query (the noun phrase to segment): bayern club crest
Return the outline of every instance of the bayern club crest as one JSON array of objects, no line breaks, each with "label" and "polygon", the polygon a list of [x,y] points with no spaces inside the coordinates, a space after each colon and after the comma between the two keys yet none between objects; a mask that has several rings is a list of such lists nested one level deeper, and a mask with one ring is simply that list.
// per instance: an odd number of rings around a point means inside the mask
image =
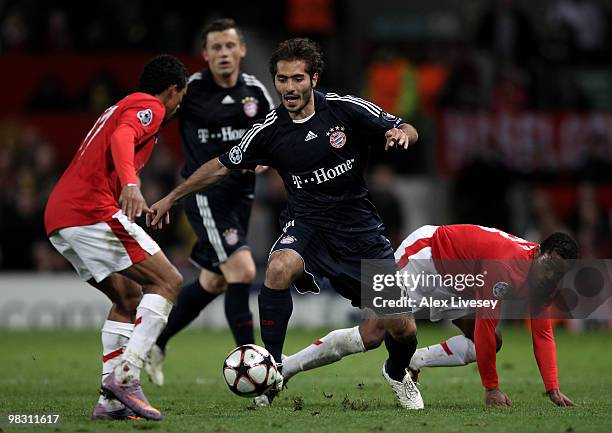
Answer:
[{"label": "bayern club crest", "polygon": [[258,112],[258,102],[256,98],[252,97],[246,97],[241,100],[243,106],[243,110],[246,116],[251,117],[251,118],[256,116]]},{"label": "bayern club crest", "polygon": [[223,232],[223,237],[224,235],[225,242],[228,246],[232,246],[237,244],[239,240],[238,231],[237,229],[233,228],[229,228]]},{"label": "bayern club crest", "polygon": [[329,137],[330,145],[337,149],[342,148],[346,144],[347,138],[344,126],[337,126],[330,128],[326,135]]}]

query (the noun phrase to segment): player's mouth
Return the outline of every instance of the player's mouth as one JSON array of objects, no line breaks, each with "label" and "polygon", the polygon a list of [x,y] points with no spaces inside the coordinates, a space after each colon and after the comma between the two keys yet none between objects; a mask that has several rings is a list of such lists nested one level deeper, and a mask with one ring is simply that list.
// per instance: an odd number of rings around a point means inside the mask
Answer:
[{"label": "player's mouth", "polygon": [[299,101],[300,97],[300,96],[296,94],[292,94],[290,95],[286,95],[285,94],[284,99],[287,103],[288,104],[293,105]]},{"label": "player's mouth", "polygon": [[220,68],[226,69],[231,67],[231,62],[227,61],[220,61],[218,64]]}]

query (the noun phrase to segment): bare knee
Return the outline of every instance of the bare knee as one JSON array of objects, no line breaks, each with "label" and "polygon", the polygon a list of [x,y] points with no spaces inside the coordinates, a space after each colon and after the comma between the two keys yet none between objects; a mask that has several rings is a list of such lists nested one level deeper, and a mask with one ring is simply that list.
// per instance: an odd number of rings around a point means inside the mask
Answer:
[{"label": "bare knee", "polygon": [[140,287],[134,286],[134,288],[127,291],[122,294],[117,303],[117,307],[129,314],[135,314],[138,306],[142,298],[142,292]]},{"label": "bare knee", "polygon": [[286,253],[282,252],[273,254],[270,259],[266,270],[265,285],[270,288],[277,289],[286,289],[299,275],[303,269],[301,258],[294,253]]},{"label": "bare knee", "polygon": [[363,344],[366,350],[371,350],[377,348],[381,345],[384,340],[385,336],[385,331],[384,327],[362,327],[360,326],[359,330],[362,338]]},{"label": "bare knee", "polygon": [[227,288],[227,284],[225,278],[221,275],[217,274],[207,271],[201,271],[199,278],[199,282],[201,286],[206,292],[217,295],[225,292]]},{"label": "bare knee", "polygon": [[248,265],[240,268],[233,282],[248,284],[252,283],[256,277],[256,268],[254,262]]},{"label": "bare knee", "polygon": [[414,339],[416,337],[417,331],[416,324],[413,318],[407,318],[401,319],[386,319],[386,329],[391,335],[394,339],[401,342]]},{"label": "bare knee", "polygon": [[171,301],[175,300],[183,284],[183,277],[174,266],[171,266],[169,271],[165,274],[159,288],[161,292],[160,294]]},{"label": "bare knee", "polygon": [[227,282],[232,283],[237,283],[248,284],[252,283],[255,279],[256,275],[256,268],[254,263],[251,259],[250,261],[244,261],[241,263],[229,263],[221,268]]}]

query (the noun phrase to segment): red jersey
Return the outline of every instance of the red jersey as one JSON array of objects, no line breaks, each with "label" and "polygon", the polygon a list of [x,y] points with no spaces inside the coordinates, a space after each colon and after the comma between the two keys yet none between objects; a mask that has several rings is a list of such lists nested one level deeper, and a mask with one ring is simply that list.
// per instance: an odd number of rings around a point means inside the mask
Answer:
[{"label": "red jersey", "polygon": [[[471,294],[476,299],[487,299],[502,298],[506,287],[526,297],[527,286],[526,282],[535,250],[538,245],[496,229],[472,225],[450,225],[438,227],[429,241],[432,257],[437,271],[442,275],[462,273],[468,275],[484,274],[484,285]],[[499,319],[500,301],[494,309],[478,309],[476,313],[476,321],[474,337],[478,366],[484,388],[498,388],[498,378],[496,368],[496,343],[495,330]],[[531,326],[534,351],[540,372],[547,391],[558,388],[558,381],[555,343],[550,319],[531,319]],[[502,293],[495,292],[500,288]]]},{"label": "red jersey", "polygon": [[[150,156],[156,141],[156,137],[166,113],[165,107],[160,100],[146,93],[132,93],[109,108],[101,115],[83,141],[72,161],[56,185],[48,200],[45,211],[45,227],[48,234],[65,227],[89,225],[108,220],[119,210],[118,201],[123,186],[128,183],[138,183],[136,173],[145,165]],[[130,157],[117,167],[116,158],[117,152],[126,152]]]}]

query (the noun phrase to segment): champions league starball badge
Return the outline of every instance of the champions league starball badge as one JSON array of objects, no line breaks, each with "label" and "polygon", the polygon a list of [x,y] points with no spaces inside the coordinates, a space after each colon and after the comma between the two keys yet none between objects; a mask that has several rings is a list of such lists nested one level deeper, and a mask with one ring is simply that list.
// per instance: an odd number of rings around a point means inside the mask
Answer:
[{"label": "champions league starball badge", "polygon": [[229,153],[229,158],[231,163],[235,164],[239,164],[242,160],[242,151],[239,146],[233,146]]},{"label": "champions league starball badge", "polygon": [[343,147],[346,143],[347,137],[344,131],[345,130],[344,126],[336,126],[331,128],[326,134],[329,138],[331,146],[338,149]]},{"label": "champions league starball badge", "polygon": [[146,110],[142,110],[137,113],[137,117],[143,126],[147,126],[151,124],[153,116],[152,110],[150,109],[144,109]]},{"label": "champions league starball badge", "polygon": [[493,287],[492,292],[493,290],[493,296],[497,299],[503,299],[507,293],[509,289],[509,284],[506,282],[497,282]]},{"label": "champions league starball badge", "polygon": [[258,109],[258,100],[253,97],[246,97],[241,100],[243,106],[243,110],[246,115],[251,118],[257,115]]}]

